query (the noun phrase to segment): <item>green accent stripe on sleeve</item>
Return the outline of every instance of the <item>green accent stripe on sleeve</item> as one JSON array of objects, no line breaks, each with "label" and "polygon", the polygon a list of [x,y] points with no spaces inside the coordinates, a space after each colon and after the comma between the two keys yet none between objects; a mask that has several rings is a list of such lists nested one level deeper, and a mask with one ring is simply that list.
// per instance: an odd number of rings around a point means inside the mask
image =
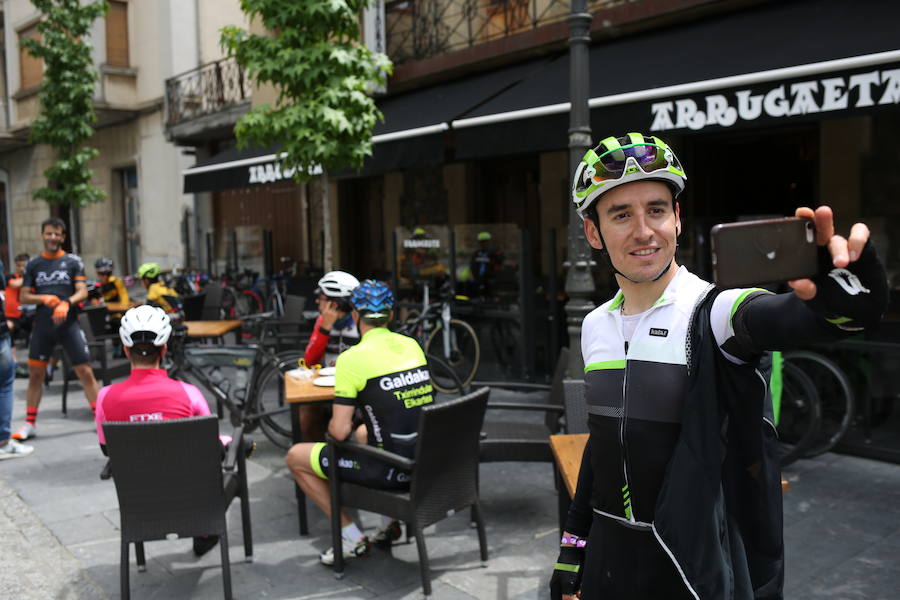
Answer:
[{"label": "green accent stripe on sleeve", "polygon": [[575,573],[579,572],[581,566],[577,565],[574,565],[562,563],[557,563],[553,566],[555,570],[565,571]]},{"label": "green accent stripe on sleeve", "polygon": [[327,480],[328,476],[321,470],[320,459],[321,452],[325,449],[326,445],[324,442],[318,442],[314,444],[310,454],[310,460],[311,466],[316,474],[321,478]]},{"label": "green accent stripe on sleeve", "polygon": [[766,290],[759,288],[750,288],[741,293],[735,301],[732,306],[729,317],[729,323],[733,328],[733,318],[738,308],[741,304],[751,293],[758,292],[766,292]]},{"label": "green accent stripe on sleeve", "polygon": [[838,325],[846,323],[852,321],[852,319],[848,317],[836,317],[834,318],[827,318],[826,321],[832,324]]},{"label": "green accent stripe on sleeve", "polygon": [[773,411],[774,423],[777,427],[780,421],[780,411],[783,386],[782,372],[783,366],[783,354],[777,350],[772,353],[772,369],[770,377],[770,391],[773,404]]},{"label": "green accent stripe on sleeve", "polygon": [[611,361],[604,361],[596,362],[586,365],[584,369],[585,373],[596,370],[605,370],[624,369],[626,360],[613,360]]}]

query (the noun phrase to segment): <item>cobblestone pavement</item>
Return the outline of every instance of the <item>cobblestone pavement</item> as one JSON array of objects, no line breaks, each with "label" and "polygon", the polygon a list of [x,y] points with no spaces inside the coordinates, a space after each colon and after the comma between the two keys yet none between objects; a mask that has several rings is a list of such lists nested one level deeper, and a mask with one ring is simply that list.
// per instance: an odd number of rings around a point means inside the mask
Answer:
[{"label": "cobblestone pavement", "polygon": [[[61,386],[57,380],[45,395],[32,456],[0,463],[0,599],[118,598],[119,545],[117,500],[112,482],[98,480],[104,460],[98,449],[90,415],[77,386],[70,397],[70,416],[64,419],[59,412]],[[828,455],[792,466],[785,474],[793,488],[785,494],[785,536],[787,547],[786,598],[793,600],[834,599],[896,600],[900,593],[900,466],[836,455]],[[401,544],[390,553],[374,550],[369,557],[351,561],[342,581],[318,563],[318,554],[330,544],[328,522],[310,505],[310,536],[299,537],[292,486],[280,453],[263,439],[249,466],[255,563],[244,563],[238,505],[229,510],[232,573],[235,598],[417,598],[421,596],[415,544]],[[504,463],[481,465],[482,499],[491,556],[486,567],[479,561],[477,539],[465,515],[456,515],[430,528],[425,537],[433,569],[435,599],[547,599],[546,586],[557,547],[556,498],[550,465]],[[222,598],[221,578],[217,551],[195,559],[189,539],[147,543],[148,572],[130,571],[133,599]],[[14,425],[24,417],[24,380],[17,380]],[[372,530],[378,523],[377,515],[362,513],[363,528]]]}]

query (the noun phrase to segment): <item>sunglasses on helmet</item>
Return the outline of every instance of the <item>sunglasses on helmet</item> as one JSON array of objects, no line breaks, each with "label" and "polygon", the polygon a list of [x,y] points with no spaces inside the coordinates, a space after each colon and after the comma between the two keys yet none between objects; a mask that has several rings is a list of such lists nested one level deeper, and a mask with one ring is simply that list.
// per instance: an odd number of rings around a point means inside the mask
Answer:
[{"label": "sunglasses on helmet", "polygon": [[615,149],[609,150],[599,155],[593,150],[589,150],[582,160],[586,164],[585,179],[590,178],[596,183],[618,179],[627,174],[635,172],[639,169],[648,174],[674,166],[681,171],[681,167],[674,155],[669,149],[652,143],[638,143],[625,145]]}]

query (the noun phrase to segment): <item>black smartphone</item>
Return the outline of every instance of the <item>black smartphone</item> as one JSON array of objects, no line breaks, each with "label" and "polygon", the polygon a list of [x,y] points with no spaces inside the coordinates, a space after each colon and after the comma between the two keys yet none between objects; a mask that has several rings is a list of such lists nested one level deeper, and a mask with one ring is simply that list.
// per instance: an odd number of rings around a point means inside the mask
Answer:
[{"label": "black smartphone", "polygon": [[817,273],[818,254],[815,227],[812,219],[789,217],[787,218],[758,220],[715,225],[711,231],[712,266],[715,284],[724,288],[745,287],[811,277]]}]

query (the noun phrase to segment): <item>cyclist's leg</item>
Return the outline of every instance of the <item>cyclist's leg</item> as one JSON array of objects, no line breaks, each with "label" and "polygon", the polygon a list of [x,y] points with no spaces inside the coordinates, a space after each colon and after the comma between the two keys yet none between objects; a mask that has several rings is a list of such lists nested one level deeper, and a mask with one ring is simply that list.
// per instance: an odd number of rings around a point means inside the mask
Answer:
[{"label": "cyclist's leg", "polygon": [[43,384],[46,374],[46,368],[52,355],[55,344],[55,338],[53,334],[52,323],[49,318],[45,319],[36,318],[33,325],[28,354],[29,379],[26,394],[26,424],[35,425],[39,406],[42,398]]},{"label": "cyclist's leg", "polygon": [[[303,491],[327,516],[331,516],[331,505],[330,490],[327,480],[327,459],[325,451],[326,444],[321,442],[303,443],[292,446],[285,457],[285,462],[292,473],[297,483]],[[346,511],[341,511],[341,526],[349,525],[352,521]]]}]

